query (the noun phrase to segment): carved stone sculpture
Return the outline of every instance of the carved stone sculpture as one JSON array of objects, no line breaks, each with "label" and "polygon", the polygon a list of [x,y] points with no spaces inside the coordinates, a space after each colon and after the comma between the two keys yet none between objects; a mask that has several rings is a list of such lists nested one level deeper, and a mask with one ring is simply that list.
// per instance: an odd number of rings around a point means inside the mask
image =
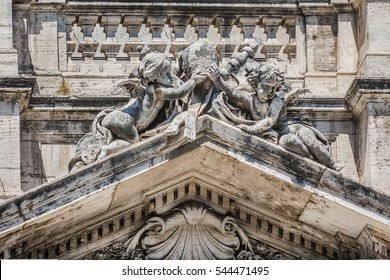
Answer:
[{"label": "carved stone sculpture", "polygon": [[151,218],[147,221],[145,226],[123,243],[119,242],[115,242],[101,250],[93,252],[86,256],[87,259],[179,259],[203,260],[208,259],[236,259],[240,260],[269,259],[279,259],[292,258],[262,242],[255,242],[253,247],[249,239],[233,217],[216,213],[213,209],[199,202],[192,201],[182,204],[175,208],[165,215]]},{"label": "carved stone sculpture", "polygon": [[181,125],[185,125],[183,137],[191,141],[196,138],[196,118],[202,114],[208,114],[235,125],[245,131],[270,140],[289,150],[317,161],[332,169],[341,170],[344,166],[333,161],[330,153],[327,139],[316,129],[311,124],[307,117],[287,118],[287,109],[299,95],[308,90],[299,88],[292,89],[285,80],[283,72],[273,64],[264,62],[260,63],[254,60],[256,46],[246,47],[232,56],[226,68],[219,68],[219,58],[214,46],[205,40],[201,40],[190,45],[180,54],[178,77],[171,72],[171,62],[165,54],[151,53],[145,49],[140,53],[141,62],[137,70],[138,78],[127,79],[116,86],[129,92],[131,98],[127,105],[119,109],[106,109],[99,113],[93,122],[92,131],[83,137],[78,143],[75,156],[69,164],[69,169],[90,163],[139,140],[139,135],[154,126],[169,123],[165,133],[169,135],[177,134]]},{"label": "carved stone sculpture", "polygon": [[[210,72],[209,76],[213,81],[215,86],[222,90],[223,92],[218,99],[214,100],[213,107],[209,112],[215,116],[236,123],[238,127],[250,133],[269,138],[274,142],[279,144],[287,149],[309,158],[314,159],[328,167],[337,170],[341,170],[344,166],[333,161],[329,150],[329,145],[327,139],[316,129],[310,124],[310,120],[306,117],[292,118],[288,118],[286,109],[298,96],[306,91],[305,89],[293,89],[285,82],[284,75],[274,64],[260,63],[254,67],[248,76],[246,82],[238,81],[236,86],[232,86],[223,80],[219,69],[215,67],[209,67]],[[237,118],[231,109],[231,104],[235,105],[236,110],[243,116],[242,112],[248,111],[247,119]],[[248,116],[253,122],[247,122]]]},{"label": "carved stone sculpture", "polygon": [[126,253],[130,255],[138,248],[144,249],[147,259],[234,259],[237,254],[244,249],[252,251],[252,248],[248,238],[232,217],[219,215],[204,205],[199,203],[186,203],[175,209],[165,217],[157,217],[151,218],[143,228],[135,235],[126,242]]},{"label": "carved stone sculpture", "polygon": [[195,87],[199,83],[206,79],[206,75],[201,76],[199,72],[194,73],[186,82],[182,82],[178,77],[172,74],[171,69],[171,62],[169,58],[163,54],[157,53],[148,53],[142,60],[138,69],[139,78],[126,80],[118,84],[118,86],[128,91],[131,96],[129,103],[125,106],[119,109],[108,109],[104,110],[97,115],[92,126],[92,132],[87,134],[79,141],[76,151],[76,155],[69,164],[70,171],[76,164],[84,165],[92,162],[124,147],[128,145],[139,141],[139,134],[147,129],[167,105],[165,101],[177,100],[186,97]]},{"label": "carved stone sculpture", "polygon": [[[208,105],[211,99],[213,87],[213,82],[209,79],[205,79],[203,82],[196,85],[190,96],[187,109],[177,116],[175,118],[165,132],[169,135],[177,134],[181,124],[185,123],[184,138],[191,140],[195,140],[196,136],[196,129],[195,125],[197,117],[204,112],[205,109]],[[218,59],[218,55],[213,45],[206,41],[199,41],[192,44],[182,52],[179,58],[179,64],[180,70],[184,73],[186,77],[191,77],[199,73],[206,73],[208,67],[218,67],[219,60]]]}]

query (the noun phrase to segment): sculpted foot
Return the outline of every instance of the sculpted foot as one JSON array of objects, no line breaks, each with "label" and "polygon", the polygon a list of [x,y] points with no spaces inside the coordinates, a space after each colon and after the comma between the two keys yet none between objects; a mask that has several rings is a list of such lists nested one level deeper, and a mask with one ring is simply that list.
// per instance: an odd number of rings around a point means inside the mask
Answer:
[{"label": "sculpted foot", "polygon": [[193,129],[186,127],[183,134],[183,138],[192,142],[192,141],[196,140],[196,133],[195,129]]},{"label": "sculpted foot", "polygon": [[179,131],[179,125],[175,125],[171,124],[165,131],[165,134],[170,135],[177,135]]},{"label": "sculpted foot", "polygon": [[250,133],[254,133],[250,126],[243,124],[241,124],[236,127],[241,128],[239,129],[243,130]]},{"label": "sculpted foot", "polygon": [[101,151],[97,159],[98,159],[98,160],[103,158],[107,156],[108,151],[108,147],[106,146],[102,146]]},{"label": "sculpted foot", "polygon": [[331,168],[336,171],[341,171],[345,166],[345,165],[341,163],[337,163],[333,162]]}]

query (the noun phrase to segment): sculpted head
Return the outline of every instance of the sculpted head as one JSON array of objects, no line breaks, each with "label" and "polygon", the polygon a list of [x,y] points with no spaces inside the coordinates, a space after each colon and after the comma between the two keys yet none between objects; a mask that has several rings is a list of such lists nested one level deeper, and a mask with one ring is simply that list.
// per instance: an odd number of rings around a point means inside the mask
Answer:
[{"label": "sculpted head", "polygon": [[169,87],[173,83],[173,78],[171,72],[171,62],[169,58],[165,55],[160,53],[148,53],[142,60],[138,68],[139,75],[141,79],[148,83],[153,83]]},{"label": "sculpted head", "polygon": [[272,99],[275,95],[281,91],[285,82],[284,73],[276,66],[272,64],[266,63],[261,63],[254,67],[247,79],[248,83],[255,89],[258,96],[260,100],[264,102]]}]

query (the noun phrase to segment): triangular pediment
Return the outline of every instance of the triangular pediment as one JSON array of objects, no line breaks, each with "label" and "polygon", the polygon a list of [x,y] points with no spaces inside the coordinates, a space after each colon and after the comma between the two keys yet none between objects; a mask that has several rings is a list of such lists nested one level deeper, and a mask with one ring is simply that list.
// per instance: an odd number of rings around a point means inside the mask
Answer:
[{"label": "triangular pediment", "polygon": [[385,234],[390,234],[390,222],[389,197],[350,180],[320,164],[292,153],[276,145],[208,116],[201,116],[197,124],[197,140],[190,142],[180,135],[167,137],[157,129],[155,135],[110,156],[44,185],[38,187],[1,205],[0,245],[3,252],[15,258],[61,258],[66,259],[83,258],[89,254],[118,242],[124,243],[142,229],[151,217],[161,217],[183,204],[192,201],[209,207],[216,213],[234,218],[238,225],[253,243],[267,244],[270,252],[282,252],[289,258],[322,258],[326,259],[341,258],[345,250],[352,254],[358,254],[357,240],[368,227],[376,229]]}]

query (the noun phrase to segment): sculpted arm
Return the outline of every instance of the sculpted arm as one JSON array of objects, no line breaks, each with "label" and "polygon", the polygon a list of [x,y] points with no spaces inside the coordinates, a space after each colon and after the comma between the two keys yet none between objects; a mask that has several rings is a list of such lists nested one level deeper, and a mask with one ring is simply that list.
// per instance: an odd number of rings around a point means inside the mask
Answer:
[{"label": "sculpted arm", "polygon": [[200,75],[196,74],[190,79],[186,82],[181,85],[177,88],[156,87],[155,90],[156,95],[160,96],[162,100],[175,100],[183,98],[189,94],[195,87],[198,83],[202,82],[208,76],[204,75]]},{"label": "sculpted arm", "polygon": [[239,90],[230,87],[221,77],[218,68],[214,66],[213,66],[209,68],[209,72],[210,72],[208,76],[213,82],[216,87],[220,90],[225,92],[229,99],[238,104],[242,104],[245,108],[249,109],[251,106],[251,101],[250,96],[248,93],[244,93]]},{"label": "sculpted arm", "polygon": [[242,124],[237,126],[240,128],[251,133],[259,135],[266,131],[267,130],[273,127],[278,119],[284,104],[283,100],[282,100],[277,96],[271,100],[269,108],[269,111],[267,115],[264,119],[258,121],[253,125],[246,125]]},{"label": "sculpted arm", "polygon": [[287,107],[288,106],[292,103],[298,99],[299,95],[306,94],[304,93],[309,92],[309,90],[305,88],[296,88],[294,89],[293,89],[285,95],[284,100],[284,101]]}]

